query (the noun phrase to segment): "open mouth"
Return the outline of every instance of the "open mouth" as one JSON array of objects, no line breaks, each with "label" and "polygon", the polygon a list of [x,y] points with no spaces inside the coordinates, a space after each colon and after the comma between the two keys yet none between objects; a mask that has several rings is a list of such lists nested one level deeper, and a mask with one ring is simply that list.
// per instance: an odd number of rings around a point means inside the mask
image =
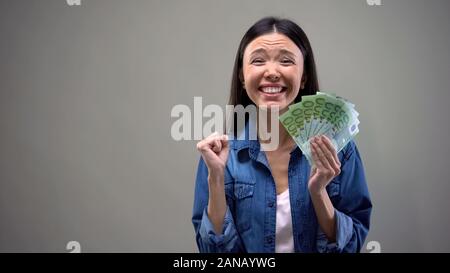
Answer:
[{"label": "open mouth", "polygon": [[288,89],[285,87],[277,86],[279,87],[262,87],[258,89],[260,91],[266,94],[276,94],[284,92]]}]

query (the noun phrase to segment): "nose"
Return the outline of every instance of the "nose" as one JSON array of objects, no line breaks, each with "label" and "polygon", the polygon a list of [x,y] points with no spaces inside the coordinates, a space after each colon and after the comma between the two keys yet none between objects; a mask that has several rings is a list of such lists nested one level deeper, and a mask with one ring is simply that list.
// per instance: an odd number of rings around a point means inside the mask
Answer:
[{"label": "nose", "polygon": [[278,81],[280,78],[280,74],[278,70],[278,66],[276,64],[272,64],[268,63],[266,69],[264,76],[264,77],[270,81]]}]

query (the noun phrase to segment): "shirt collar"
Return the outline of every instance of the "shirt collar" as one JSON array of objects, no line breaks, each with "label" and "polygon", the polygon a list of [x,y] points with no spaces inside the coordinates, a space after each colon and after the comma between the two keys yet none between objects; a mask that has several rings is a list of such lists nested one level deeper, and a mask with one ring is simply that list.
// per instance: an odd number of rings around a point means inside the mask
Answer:
[{"label": "shirt collar", "polygon": [[232,141],[232,147],[236,150],[239,155],[242,150],[248,149],[250,157],[255,160],[257,159],[260,151],[260,144],[258,139],[250,139],[251,133],[255,133],[253,135],[257,137],[257,130],[256,121],[250,117],[246,123],[244,129],[237,133],[237,138]]},{"label": "shirt collar", "polygon": [[[243,130],[239,131],[237,135],[238,135],[236,139],[234,139],[232,147],[237,150],[237,154],[240,154],[242,150],[248,149],[250,157],[255,160],[258,160],[258,156],[260,161],[267,161],[261,158],[260,147],[259,139],[253,140],[250,139],[249,135],[250,130],[254,130],[256,136],[257,129],[256,122],[253,118],[249,118]],[[290,153],[296,156],[301,156],[302,152],[297,145]]]}]

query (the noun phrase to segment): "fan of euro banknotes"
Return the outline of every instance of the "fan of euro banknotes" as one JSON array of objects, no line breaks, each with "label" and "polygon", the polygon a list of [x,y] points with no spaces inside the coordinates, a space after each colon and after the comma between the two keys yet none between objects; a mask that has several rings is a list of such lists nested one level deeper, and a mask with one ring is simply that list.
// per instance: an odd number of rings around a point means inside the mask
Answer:
[{"label": "fan of euro banknotes", "polygon": [[303,96],[301,102],[289,106],[289,110],[279,117],[283,125],[295,141],[311,165],[313,165],[310,146],[310,139],[315,136],[320,135],[326,135],[331,141],[337,152],[341,151],[348,143],[359,131],[358,125],[359,123],[358,117],[359,113],[354,109],[354,105],[343,98],[330,94],[318,91],[316,95]]}]

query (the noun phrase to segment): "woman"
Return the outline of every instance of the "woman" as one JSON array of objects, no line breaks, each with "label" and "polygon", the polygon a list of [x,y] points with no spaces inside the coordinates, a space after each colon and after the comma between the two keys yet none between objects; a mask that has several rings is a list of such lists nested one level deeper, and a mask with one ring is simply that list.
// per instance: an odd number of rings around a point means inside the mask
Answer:
[{"label": "woman", "polygon": [[[369,231],[371,204],[361,159],[355,143],[351,141],[338,155],[328,138],[323,136],[312,139],[312,155],[314,167],[310,167],[305,157],[281,124],[279,125],[279,147],[272,151],[263,151],[260,140],[229,140],[226,135],[214,134],[199,142],[197,147],[201,154],[197,175],[192,219],[200,252],[359,252]],[[306,35],[301,28],[290,20],[268,17],[256,22],[243,37],[237,53],[234,67],[230,98],[230,104],[246,106],[253,103],[257,108],[278,106],[281,114],[288,110],[288,106],[301,100],[301,96],[314,94],[319,90],[312,49]],[[250,126],[248,120],[246,130]]]}]

